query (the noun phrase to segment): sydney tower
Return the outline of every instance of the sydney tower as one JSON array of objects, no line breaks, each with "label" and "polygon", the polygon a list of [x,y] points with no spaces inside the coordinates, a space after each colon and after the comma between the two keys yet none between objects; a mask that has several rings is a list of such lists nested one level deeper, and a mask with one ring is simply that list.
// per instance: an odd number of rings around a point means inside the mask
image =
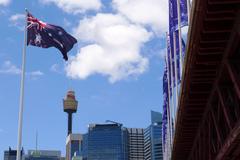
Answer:
[{"label": "sydney tower", "polygon": [[64,113],[65,111],[68,115],[68,135],[72,133],[72,114],[76,112],[77,111],[78,101],[76,101],[75,96],[75,92],[71,90],[70,89],[67,93],[66,97],[64,100],[63,98]]}]

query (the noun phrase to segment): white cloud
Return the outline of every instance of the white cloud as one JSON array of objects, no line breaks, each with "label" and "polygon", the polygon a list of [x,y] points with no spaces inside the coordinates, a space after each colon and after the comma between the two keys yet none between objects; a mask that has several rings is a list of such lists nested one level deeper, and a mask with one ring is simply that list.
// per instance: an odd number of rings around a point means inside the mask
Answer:
[{"label": "white cloud", "polygon": [[29,79],[35,80],[44,75],[44,73],[38,70],[37,71],[27,72],[26,71],[26,75],[27,75],[31,78]]},{"label": "white cloud", "polygon": [[[15,75],[20,75],[21,73],[21,69],[19,68],[10,61],[5,61],[1,67],[0,68],[0,74],[4,74]],[[27,72],[26,71],[26,75],[28,75],[32,77],[38,77],[44,75],[44,73],[38,70],[37,71]]]},{"label": "white cloud", "polygon": [[44,75],[44,73],[38,70],[38,71],[29,72],[28,74],[31,76],[40,76]]},{"label": "white cloud", "polygon": [[77,38],[81,41],[86,42],[91,44],[81,48],[78,52],[76,56],[72,58],[66,68],[67,76],[78,79],[84,79],[93,74],[101,74],[109,77],[109,81],[112,82],[127,78],[129,76],[135,76],[143,73],[147,69],[148,65],[148,59],[144,57],[140,54],[141,48],[144,43],[150,40],[152,34],[142,27],[138,25],[132,24],[121,15],[107,14],[98,14],[91,18],[86,18],[80,22],[78,27],[74,31]]},{"label": "white cloud", "polygon": [[9,21],[10,21],[12,26],[16,26],[18,29],[23,30],[24,28],[25,15],[23,14],[16,14],[12,15],[9,19]]},{"label": "white cloud", "polygon": [[15,22],[19,20],[23,20],[25,17],[25,15],[23,14],[16,14],[12,15],[9,19],[11,22]]},{"label": "white cloud", "polygon": [[7,6],[10,2],[10,0],[0,0],[0,6],[3,5],[3,6]]},{"label": "white cloud", "polygon": [[11,74],[16,75],[17,74],[21,74],[21,69],[18,68],[9,61],[5,61],[0,69],[0,74]]},{"label": "white cloud", "polygon": [[76,14],[78,13],[82,13],[88,10],[98,10],[100,9],[102,4],[101,5],[101,0],[39,0],[41,3],[46,4],[53,3],[63,10],[64,11],[68,13],[72,13]]},{"label": "white cloud", "polygon": [[168,29],[168,1],[166,0],[113,0],[113,4],[114,8],[133,22],[148,26],[149,26],[159,35],[163,36]]}]

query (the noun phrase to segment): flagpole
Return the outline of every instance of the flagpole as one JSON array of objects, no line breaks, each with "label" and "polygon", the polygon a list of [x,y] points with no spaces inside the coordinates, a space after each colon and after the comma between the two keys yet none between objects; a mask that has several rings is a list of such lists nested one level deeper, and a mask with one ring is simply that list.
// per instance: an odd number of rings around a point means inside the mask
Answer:
[{"label": "flagpole", "polygon": [[181,34],[182,36],[181,27],[181,13],[180,0],[177,0],[177,5],[178,19],[178,27],[179,33],[178,31],[179,39],[179,51],[180,61],[179,59],[180,63],[180,68],[179,66],[180,70],[180,79],[182,75],[182,47]]},{"label": "flagpole", "polygon": [[167,109],[167,136],[165,136],[166,141],[165,146],[165,156],[166,154],[168,158],[168,152],[171,147],[170,146],[171,142],[170,142],[171,140],[170,139],[171,135],[169,134],[171,134],[170,129],[170,108],[169,104],[170,105],[169,103],[170,99],[169,101],[170,97],[170,89],[169,85],[170,85],[169,81],[169,77],[168,62],[168,54],[166,54],[167,71],[168,87],[168,94]]},{"label": "flagpole", "polygon": [[175,87],[176,91],[175,95],[176,97],[175,101],[174,114],[174,127],[175,125],[175,120],[177,107],[178,101],[178,76],[177,65],[176,46],[176,34],[174,30],[173,34],[174,52],[174,58],[175,64],[174,62],[175,70]]},{"label": "flagpole", "polygon": [[21,78],[20,95],[19,109],[18,126],[18,135],[17,152],[17,160],[21,160],[21,156],[22,140],[22,131],[23,115],[24,99],[24,89],[25,73],[25,65],[26,53],[27,37],[27,9],[25,9],[26,13],[26,19],[24,33],[24,44],[22,54],[22,67]]},{"label": "flagpole", "polygon": [[[170,124],[171,138],[170,136],[171,142],[173,137],[172,135],[173,131],[172,130],[172,119],[173,121],[172,116],[173,112],[172,112],[174,108],[174,102],[173,97],[171,99],[170,116]],[[172,61],[173,63],[171,48],[170,51],[170,57],[169,55],[170,59],[170,64],[171,62],[170,66],[171,76],[170,74],[171,78],[171,82],[172,86],[171,90],[172,92],[172,96],[173,96],[173,85],[174,87],[173,82],[174,82],[173,79],[173,68]]]},{"label": "flagpole", "polygon": [[169,75],[169,71],[168,66],[169,68],[168,63],[168,52],[166,52],[166,57],[167,73],[168,89],[168,93],[167,97],[168,95],[167,108],[167,123],[168,121],[167,126],[168,124],[167,132],[167,136],[165,138],[167,139],[165,145],[166,143],[165,150],[165,154],[169,155],[168,154],[168,151],[170,148],[171,141],[170,138],[168,143],[168,136],[171,137],[170,124],[170,106],[169,108],[170,102],[169,104],[170,100],[169,101],[170,97],[170,90]]},{"label": "flagpole", "polygon": [[[170,96],[171,98],[170,94],[171,96],[170,87],[170,79],[169,70],[169,66],[168,51],[168,34],[166,31],[166,47],[167,45],[166,50],[166,55],[167,71],[168,87],[168,104],[167,108],[168,122],[168,126],[169,126],[168,128],[170,136],[171,137],[171,121],[170,106],[169,108],[170,102]],[[170,143],[171,146],[171,138],[169,144]]]}]

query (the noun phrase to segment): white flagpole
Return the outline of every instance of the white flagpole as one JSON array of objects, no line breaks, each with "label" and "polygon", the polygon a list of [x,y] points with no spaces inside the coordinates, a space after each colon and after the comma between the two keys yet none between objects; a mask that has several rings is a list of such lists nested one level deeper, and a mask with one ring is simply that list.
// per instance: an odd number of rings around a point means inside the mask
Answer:
[{"label": "white flagpole", "polygon": [[[166,47],[167,45],[166,50],[166,55],[167,71],[168,87],[168,104],[167,108],[168,122],[168,128],[170,135],[171,138],[171,118],[170,109],[169,111],[170,107],[170,94],[171,96],[170,91],[170,80],[169,69],[169,65],[168,61],[169,63],[168,54],[168,34],[166,31]],[[171,141],[171,139],[169,140]],[[171,144],[171,142],[169,143]]]},{"label": "white flagpole", "polygon": [[177,4],[178,18],[178,29],[179,33],[178,31],[179,39],[179,54],[180,58],[179,56],[180,60],[179,58],[180,64],[180,79],[182,75],[182,42],[181,35],[182,37],[181,26],[181,11],[180,4],[180,0],[177,0]]},{"label": "white flagpole", "polygon": [[[170,124],[171,138],[170,136],[171,142],[173,137],[172,134],[173,134],[172,127],[173,114],[174,112],[173,113],[174,109],[174,103],[173,96],[171,100],[170,113]],[[173,95],[173,69],[172,62],[173,62],[171,50],[170,51],[170,57],[169,55],[170,59],[170,64],[171,62],[170,67],[171,73],[170,77],[171,75],[171,79],[172,89],[171,87],[172,93],[172,97]],[[170,145],[171,147],[171,144]]]},{"label": "white flagpole", "polygon": [[175,122],[176,112],[178,105],[177,107],[178,101],[178,76],[177,65],[176,46],[176,34],[174,30],[173,34],[174,52],[174,59],[175,73],[175,86],[176,92],[175,94],[176,98],[174,110],[174,125],[175,127]]},{"label": "white flagpole", "polygon": [[17,160],[21,160],[21,156],[22,140],[22,131],[23,115],[24,93],[24,89],[25,73],[25,65],[26,53],[27,37],[27,9],[25,9],[26,11],[26,19],[24,33],[24,43],[22,55],[22,66],[21,79],[20,96],[19,110],[18,125],[18,135],[17,152]]},{"label": "white flagpole", "polygon": [[166,59],[167,71],[168,87],[168,100],[167,104],[168,102],[167,109],[167,127],[168,125],[167,131],[167,135],[165,136],[166,140],[165,147],[165,159],[170,159],[168,158],[169,154],[169,151],[171,147],[170,148],[171,144],[171,138],[170,140],[171,134],[171,130],[170,132],[171,127],[171,123],[170,119],[171,121],[170,106],[170,86],[169,79],[170,81],[169,76],[169,68],[168,63],[169,65],[168,60],[168,52],[166,52]]}]

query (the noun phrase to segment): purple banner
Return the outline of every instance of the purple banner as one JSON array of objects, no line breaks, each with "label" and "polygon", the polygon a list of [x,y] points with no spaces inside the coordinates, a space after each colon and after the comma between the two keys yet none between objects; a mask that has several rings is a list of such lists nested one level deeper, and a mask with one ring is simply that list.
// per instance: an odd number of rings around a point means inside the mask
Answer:
[{"label": "purple banner", "polygon": [[168,47],[169,53],[168,51],[169,57],[169,65],[171,65],[169,69],[171,69],[170,75],[171,79],[169,80],[171,80],[173,84],[170,86],[173,87],[175,86],[175,60],[174,49],[174,45],[173,32],[170,32],[169,35],[169,42]]},{"label": "purple banner", "polygon": [[172,61],[171,47],[170,44],[171,44],[170,41],[170,36],[167,36],[167,50],[168,62],[168,66],[167,70],[169,77],[170,96],[172,95],[171,91],[172,85],[172,80],[171,82],[172,78],[174,82],[174,78],[170,76],[172,75],[171,67],[173,67],[173,62],[175,61]]},{"label": "purple banner", "polygon": [[[169,32],[172,32],[178,30],[178,11],[177,0],[169,0]],[[180,6],[181,22],[181,27],[188,25],[188,21],[187,4],[187,0],[180,0]]]},{"label": "purple banner", "polygon": [[168,75],[167,70],[167,63],[165,63],[165,67],[163,77],[163,109],[162,124],[162,133],[163,143],[164,145],[166,141],[167,127],[168,122],[167,120],[168,114],[167,116],[168,104],[168,78],[167,73]]},{"label": "purple banner", "polygon": [[181,24],[182,28],[183,26],[187,26],[188,24],[188,17],[187,4],[187,0],[180,0],[180,4],[181,18]]}]

